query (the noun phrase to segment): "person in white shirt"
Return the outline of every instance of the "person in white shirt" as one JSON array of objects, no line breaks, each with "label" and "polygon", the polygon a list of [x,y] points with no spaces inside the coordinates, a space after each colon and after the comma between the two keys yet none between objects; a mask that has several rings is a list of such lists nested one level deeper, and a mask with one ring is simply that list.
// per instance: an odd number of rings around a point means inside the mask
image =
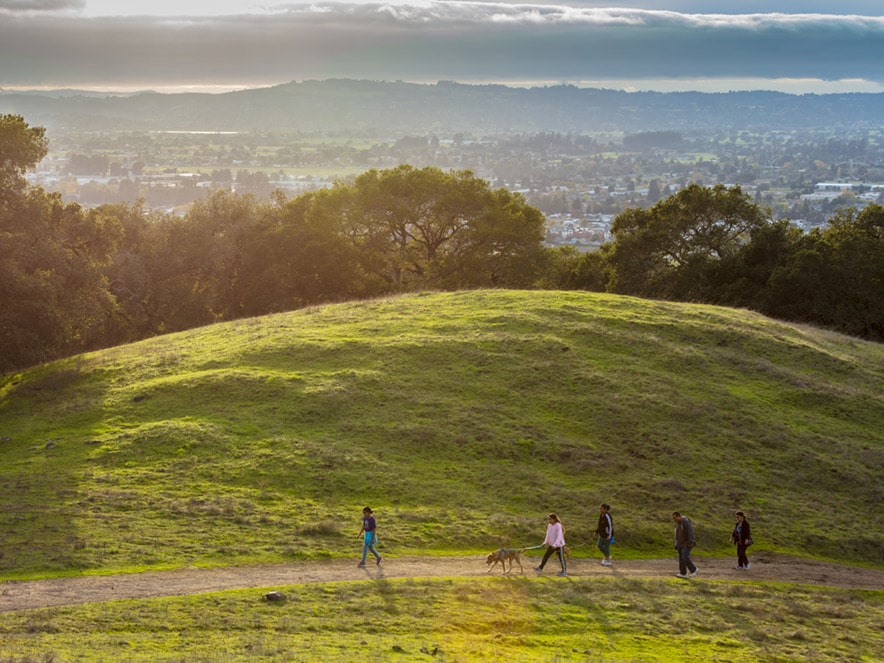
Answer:
[{"label": "person in white shirt", "polygon": [[534,568],[536,572],[542,572],[545,565],[555,551],[558,555],[561,565],[561,572],[557,575],[562,576],[567,576],[564,552],[565,544],[565,530],[563,524],[555,513],[550,513],[548,517],[548,524],[546,536],[543,544],[548,546],[540,565]]}]

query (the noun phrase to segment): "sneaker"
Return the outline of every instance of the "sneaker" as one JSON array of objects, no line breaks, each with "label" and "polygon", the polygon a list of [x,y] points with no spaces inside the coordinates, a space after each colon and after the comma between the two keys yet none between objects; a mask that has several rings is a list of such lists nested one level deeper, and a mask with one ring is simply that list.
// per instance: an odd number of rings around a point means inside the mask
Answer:
[{"label": "sneaker", "polygon": [[750,568],[751,564],[752,563],[748,562],[747,563],[744,568],[744,570],[748,570]]},{"label": "sneaker", "polygon": [[612,561],[608,560],[604,560],[600,562],[601,565],[606,566],[612,566]]},{"label": "sneaker", "polygon": [[365,561],[361,561],[356,565],[359,567],[365,567],[366,565]]},{"label": "sneaker", "polygon": [[382,558],[380,557],[378,557],[376,561],[376,563],[379,567],[381,564]]},{"label": "sneaker", "polygon": [[688,578],[689,576],[685,574],[679,573],[675,575],[677,576],[676,577],[684,579]]},{"label": "sneaker", "polygon": [[558,577],[567,577],[567,573],[564,571],[562,571],[557,574]]},{"label": "sneaker", "polygon": [[737,570],[745,570],[743,566],[738,566],[740,565],[733,567]]},{"label": "sneaker", "polygon": [[696,569],[688,575],[692,578],[697,576],[699,569]]},{"label": "sneaker", "polygon": [[541,573],[543,570],[541,566],[536,566],[538,567],[534,567],[534,571],[538,572],[536,573]]}]

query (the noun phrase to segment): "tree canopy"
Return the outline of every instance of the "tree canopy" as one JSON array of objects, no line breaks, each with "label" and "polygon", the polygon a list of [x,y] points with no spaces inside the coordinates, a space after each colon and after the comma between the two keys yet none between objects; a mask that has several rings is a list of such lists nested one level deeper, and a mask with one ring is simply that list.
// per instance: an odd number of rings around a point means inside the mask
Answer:
[{"label": "tree canopy", "polygon": [[[421,289],[533,286],[543,265],[543,216],[518,194],[491,188],[468,171],[445,172],[433,167],[418,169],[404,165],[391,170],[369,171],[350,182],[288,200],[279,193],[270,202],[219,190],[181,216],[146,214],[140,205],[105,205],[89,210],[9,178],[2,192],[7,203],[0,212],[0,341],[4,349],[0,371],[79,351],[248,315],[258,315],[319,303]],[[43,151],[43,134],[18,120],[9,122],[10,143],[19,147],[13,171],[18,172]]]},{"label": "tree canopy", "polygon": [[838,212],[826,227],[806,233],[787,221],[770,222],[769,215],[737,187],[691,185],[645,209],[628,209],[613,220],[614,240],[593,253],[543,248],[544,216],[518,193],[493,188],[470,172],[404,165],[388,170],[369,170],[351,181],[289,199],[277,192],[270,200],[220,190],[194,205],[183,217],[145,212],[141,204],[116,204],[87,209],[27,184],[23,174],[47,153],[44,130],[28,126],[20,116],[0,117],[0,372],[78,352],[219,321],[286,310],[319,303],[426,289],[461,289],[489,287],[590,289],[661,298],[748,307],[769,315],[821,325],[880,342],[884,338],[884,206]]},{"label": "tree canopy", "polygon": [[29,188],[21,175],[45,154],[46,146],[43,130],[29,127],[20,116],[0,116],[0,278],[0,370],[37,362],[82,349],[94,341],[93,333],[102,327],[114,306],[103,270],[108,264],[118,236],[118,225],[115,219],[95,210],[86,213],[76,204],[63,202],[58,194],[47,194],[39,188]]},{"label": "tree canopy", "polygon": [[0,116],[0,193],[18,190],[24,186],[24,181],[20,178],[25,172],[37,164],[46,154],[48,150],[48,141],[45,136],[45,129],[41,127],[32,127],[27,124],[22,116],[6,114]]},{"label": "tree canopy", "polygon": [[736,253],[752,231],[765,225],[770,217],[736,186],[728,188],[720,184],[712,188],[690,183],[686,188],[646,209],[636,208],[629,209],[617,216],[612,225],[613,242],[605,248],[610,270],[610,289],[615,292],[661,298],[688,299],[702,298],[709,274],[720,261]]},{"label": "tree canopy", "polygon": [[859,212],[852,209],[838,212],[829,222],[828,227],[816,229],[805,235],[791,234],[788,239],[788,250],[781,251],[781,257],[770,272],[769,278],[750,305],[758,310],[773,316],[827,326],[851,334],[880,341],[884,339],[884,206],[870,205]]},{"label": "tree canopy", "polygon": [[444,172],[435,166],[418,169],[406,165],[384,171],[370,170],[357,177],[353,185],[341,185],[315,195],[313,214],[327,218],[357,253],[364,272],[386,284],[390,291],[436,288],[531,285],[540,259],[544,220],[539,211],[527,205],[522,196],[502,189],[495,191],[469,171]]}]

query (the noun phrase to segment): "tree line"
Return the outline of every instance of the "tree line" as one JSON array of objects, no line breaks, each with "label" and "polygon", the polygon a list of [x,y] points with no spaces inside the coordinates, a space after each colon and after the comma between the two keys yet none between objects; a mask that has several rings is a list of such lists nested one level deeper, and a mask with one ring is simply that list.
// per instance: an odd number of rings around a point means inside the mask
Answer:
[{"label": "tree line", "polygon": [[884,339],[884,306],[881,295],[884,276],[884,208],[873,205],[859,212],[839,212],[826,229],[806,234],[785,221],[775,222],[738,188],[690,186],[646,209],[628,209],[617,217],[612,228],[614,239],[593,253],[543,247],[544,217],[519,194],[491,187],[468,171],[443,171],[436,167],[369,170],[351,181],[289,199],[278,192],[268,199],[222,191],[194,204],[183,217],[146,211],[141,204],[115,203],[87,209],[27,183],[24,174],[47,154],[44,128],[29,126],[20,115],[1,115],[0,130],[0,371],[6,372],[64,356],[221,321],[300,308],[309,305],[415,291],[484,288],[540,288],[581,289],[746,307],[781,318],[817,324],[878,341]]},{"label": "tree line", "polygon": [[884,341],[884,206],[872,204],[859,211],[852,209],[837,211],[825,227],[806,232],[787,220],[774,220],[736,186],[728,188],[720,184],[710,188],[693,184],[647,209],[631,208],[616,216],[612,225],[613,241],[602,246],[599,252],[578,257],[573,270],[556,286],[595,289],[643,297],[747,308],[780,319],[811,324],[879,342]]}]

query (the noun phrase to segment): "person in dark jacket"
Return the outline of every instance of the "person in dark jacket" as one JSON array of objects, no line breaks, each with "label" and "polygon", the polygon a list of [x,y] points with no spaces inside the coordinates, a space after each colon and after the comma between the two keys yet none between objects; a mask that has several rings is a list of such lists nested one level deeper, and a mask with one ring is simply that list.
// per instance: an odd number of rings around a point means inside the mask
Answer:
[{"label": "person in dark jacket", "polygon": [[678,511],[672,513],[672,520],[676,523],[675,538],[675,547],[678,552],[679,564],[679,574],[676,576],[682,578],[694,577],[698,574],[698,569],[691,559],[691,552],[696,543],[694,532],[690,519],[681,515]]},{"label": "person in dark jacket", "polygon": [[737,545],[738,564],[735,568],[739,570],[749,570],[750,564],[746,552],[752,542],[750,525],[742,511],[736,511],[736,523],[731,536],[731,542]]},{"label": "person in dark jacket", "polygon": [[600,514],[596,531],[597,538],[597,546],[604,556],[604,558],[601,562],[602,565],[608,566],[612,565],[610,550],[610,545],[614,538],[614,531],[612,518],[610,514],[610,505],[604,503],[600,505]]}]

